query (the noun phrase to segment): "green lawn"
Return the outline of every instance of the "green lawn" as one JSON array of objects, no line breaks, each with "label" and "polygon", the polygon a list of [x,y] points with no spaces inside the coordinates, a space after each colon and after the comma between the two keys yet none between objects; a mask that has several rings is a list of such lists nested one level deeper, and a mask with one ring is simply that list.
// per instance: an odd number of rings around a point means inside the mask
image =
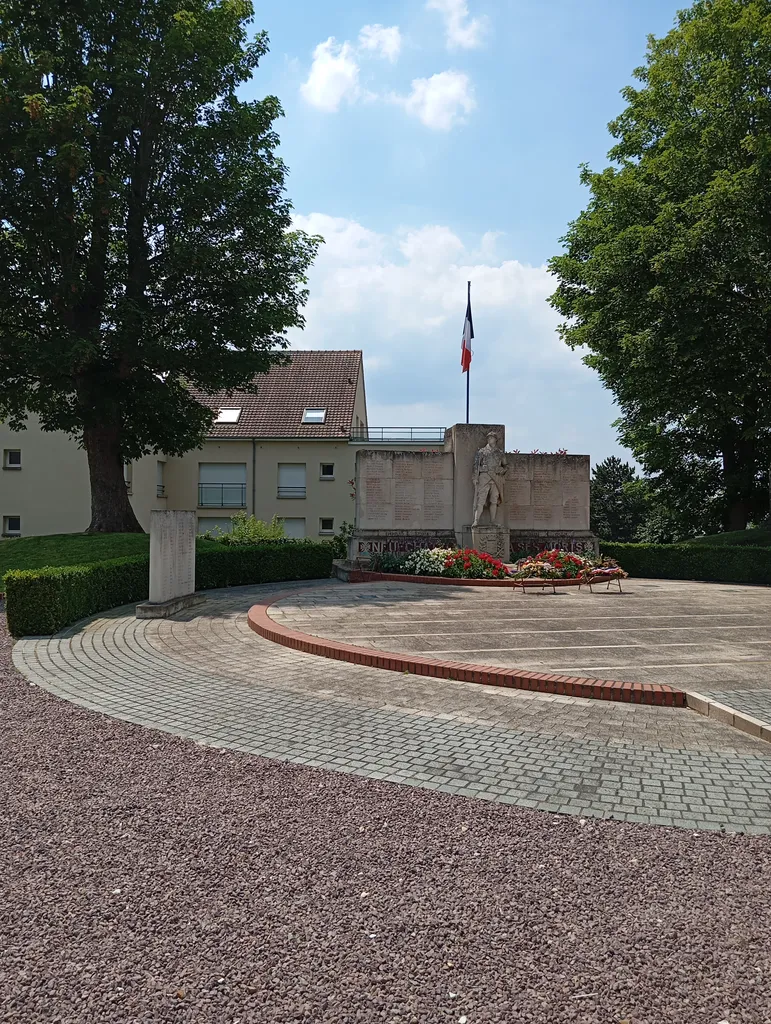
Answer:
[{"label": "green lawn", "polygon": [[771,529],[754,528],[741,531],[728,532],[695,538],[687,543],[720,546],[771,546]]},{"label": "green lawn", "polygon": [[0,541],[0,578],[9,569],[22,569],[92,563],[106,559],[149,552],[149,534],[64,534],[56,535],[24,537]]}]

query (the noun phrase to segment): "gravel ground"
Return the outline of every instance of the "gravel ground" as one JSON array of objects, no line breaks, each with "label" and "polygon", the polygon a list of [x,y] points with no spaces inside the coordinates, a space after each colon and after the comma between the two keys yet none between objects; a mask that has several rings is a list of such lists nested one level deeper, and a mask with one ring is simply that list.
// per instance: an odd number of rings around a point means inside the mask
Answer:
[{"label": "gravel ground", "polygon": [[10,642],[0,625],[0,1022],[71,1024],[177,1022],[251,1024],[387,1022],[394,1024],[590,1024],[709,1024],[771,1021],[771,839],[581,820],[379,783],[211,749],[79,709],[30,686],[10,668]]}]

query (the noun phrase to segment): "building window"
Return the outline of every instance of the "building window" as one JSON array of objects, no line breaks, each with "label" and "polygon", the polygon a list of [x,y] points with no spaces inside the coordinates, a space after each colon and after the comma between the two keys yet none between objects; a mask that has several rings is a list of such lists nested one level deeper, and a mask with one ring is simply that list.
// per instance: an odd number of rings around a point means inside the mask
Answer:
[{"label": "building window", "polygon": [[320,464],[320,480],[334,480],[335,476],[335,468],[334,464],[322,463],[324,464]]},{"label": "building window", "polygon": [[244,508],[246,504],[246,463],[199,463],[199,485],[198,506],[205,508]]},{"label": "building window", "polygon": [[133,471],[131,462],[124,463],[124,479],[128,494],[132,494]]},{"label": "building window", "polygon": [[287,518],[283,519],[285,536],[291,539],[304,539],[306,536],[306,522],[305,518]]},{"label": "building window", "polygon": [[277,498],[306,498],[306,464],[287,463],[289,464],[278,464],[278,477]]},{"label": "building window", "polygon": [[156,493],[157,497],[165,497],[166,494],[165,489],[164,473],[165,469],[165,463],[162,461],[157,461],[157,476]]},{"label": "building window", "polygon": [[199,535],[211,532],[216,536],[231,532],[232,528],[232,522],[230,518],[216,517],[202,517],[198,518],[197,531]]},{"label": "building window", "polygon": [[321,518],[320,521],[319,534],[334,534],[334,518]]},{"label": "building window", "polygon": [[215,420],[215,424],[234,424],[238,423],[241,413],[241,408],[224,408],[219,410],[218,414]]},{"label": "building window", "polygon": [[6,449],[3,454],[3,469],[20,469],[22,465],[21,450],[16,450]]},{"label": "building window", "polygon": [[324,424],[326,416],[326,408],[305,408],[303,413],[302,424]]},{"label": "building window", "polygon": [[20,516],[5,516],[3,519],[3,535],[8,537],[19,536],[21,535],[21,520]]}]

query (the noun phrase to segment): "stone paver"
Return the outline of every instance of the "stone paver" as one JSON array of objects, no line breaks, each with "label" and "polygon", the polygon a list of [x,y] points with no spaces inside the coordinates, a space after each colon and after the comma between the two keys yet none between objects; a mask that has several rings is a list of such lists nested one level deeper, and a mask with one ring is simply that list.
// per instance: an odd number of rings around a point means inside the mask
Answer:
[{"label": "stone paver", "polygon": [[771,724],[771,588],[669,581],[628,580],[622,593],[600,587],[593,595],[586,588],[522,593],[497,589],[436,587],[397,582],[357,585],[341,592],[310,592],[270,607],[270,617],[289,628],[372,649],[413,653],[439,659],[595,678],[670,684],[676,689],[693,691]]},{"label": "stone paver", "polygon": [[[699,828],[771,833],[771,752],[766,744],[689,711],[584,700],[415,677],[316,658],[263,641],[247,628],[246,610],[265,595],[294,590],[296,602],[310,600],[306,615],[324,620],[339,601],[368,601],[364,588],[332,583],[243,588],[209,593],[207,603],[169,620],[136,620],[129,609],[119,609],[51,638],[29,638],[14,647],[14,663],[31,681],[67,699],[115,717],[190,737],[200,742],[349,773],[485,799],[567,813]],[[396,612],[382,607],[382,619]]]}]

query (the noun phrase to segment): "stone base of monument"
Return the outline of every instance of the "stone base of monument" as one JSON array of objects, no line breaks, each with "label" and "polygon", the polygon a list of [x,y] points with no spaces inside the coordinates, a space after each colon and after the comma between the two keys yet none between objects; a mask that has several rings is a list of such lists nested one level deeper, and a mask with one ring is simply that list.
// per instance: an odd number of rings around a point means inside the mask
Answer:
[{"label": "stone base of monument", "polygon": [[418,550],[439,547],[453,547],[455,543],[454,535],[450,529],[434,530],[430,529],[418,530],[381,530],[356,528],[353,533],[349,542],[348,559],[358,567],[367,565],[375,554],[389,554],[406,555]]},{"label": "stone base of monument", "polygon": [[511,529],[510,534],[510,546],[512,559],[515,561],[526,556],[545,550],[559,549],[585,555],[599,555],[599,539],[589,531],[571,531],[561,530],[557,531],[519,530]]},{"label": "stone base of monument", "polygon": [[334,559],[332,565],[332,576],[344,582],[350,582],[352,574],[360,573],[363,567],[363,563],[358,563],[349,559]]},{"label": "stone base of monument", "polygon": [[464,537],[470,533],[472,541],[472,547],[481,553],[485,553],[506,563],[510,562],[510,544],[508,528],[493,524],[481,524],[474,527],[464,527],[462,533]]},{"label": "stone base of monument", "polygon": [[198,592],[180,596],[161,602],[144,601],[136,606],[135,612],[136,618],[167,618],[179,612],[203,603],[206,599],[206,595]]}]

